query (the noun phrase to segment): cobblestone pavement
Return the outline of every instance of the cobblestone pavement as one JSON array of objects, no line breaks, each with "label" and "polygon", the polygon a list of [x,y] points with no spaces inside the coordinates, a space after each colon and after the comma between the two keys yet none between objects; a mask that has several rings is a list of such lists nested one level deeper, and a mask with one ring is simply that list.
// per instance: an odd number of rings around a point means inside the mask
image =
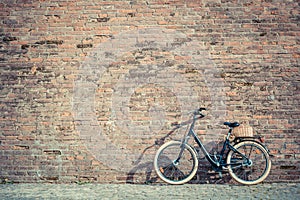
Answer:
[{"label": "cobblestone pavement", "polygon": [[262,184],[251,186],[244,186],[216,184],[187,184],[178,186],[168,185],[143,185],[121,184],[86,184],[82,185],[76,184],[4,184],[0,185],[0,199],[79,199],[128,199],[132,200],[139,199],[161,199],[165,200],[170,199],[174,200],[179,199],[224,199],[228,200],[245,199],[277,199],[281,200],[285,199],[290,200],[300,200],[300,183],[276,183],[272,184]]}]

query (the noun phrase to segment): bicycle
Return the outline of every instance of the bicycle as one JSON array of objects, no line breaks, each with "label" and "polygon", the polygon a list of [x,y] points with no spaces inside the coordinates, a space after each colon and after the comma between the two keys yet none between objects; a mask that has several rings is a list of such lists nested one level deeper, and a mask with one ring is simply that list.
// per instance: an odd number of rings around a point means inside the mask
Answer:
[{"label": "bicycle", "polygon": [[[228,126],[229,130],[222,147],[221,151],[212,155],[207,150],[197,135],[194,130],[195,122],[200,119],[206,116],[201,113],[206,108],[200,108],[193,112],[192,113],[193,115],[188,132],[181,141],[170,141],[162,145],[157,152],[154,159],[154,168],[159,178],[170,184],[184,184],[191,180],[195,175],[198,169],[198,152],[192,145],[188,144],[188,140],[192,136],[211,165],[213,169],[221,174],[222,171],[228,171],[231,177],[239,183],[247,185],[251,185],[260,183],[266,179],[270,172],[271,166],[270,153],[266,146],[262,144],[262,140],[260,137],[256,138],[237,138],[233,141],[230,141],[230,137],[234,128],[240,125],[238,122],[224,122],[224,125]],[[176,128],[179,128],[188,124],[181,123],[183,124],[175,124]]]}]

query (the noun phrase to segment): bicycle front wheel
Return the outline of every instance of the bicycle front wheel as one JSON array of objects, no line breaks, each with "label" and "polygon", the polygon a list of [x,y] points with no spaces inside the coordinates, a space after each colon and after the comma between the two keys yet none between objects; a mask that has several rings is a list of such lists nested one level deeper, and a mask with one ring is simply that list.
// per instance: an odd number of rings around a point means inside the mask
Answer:
[{"label": "bicycle front wheel", "polygon": [[[170,141],[161,146],[157,152],[155,156],[154,163],[154,167],[157,174],[162,180],[170,184],[183,184],[191,180],[197,172],[198,164],[197,154],[191,146],[187,144],[183,147],[181,142],[177,141]],[[178,157],[182,149],[183,152],[180,158]]]},{"label": "bicycle front wheel", "polygon": [[227,157],[227,161],[229,172],[232,178],[238,182],[246,185],[250,185],[257,184],[265,180],[269,174],[271,167],[271,163],[269,155],[263,146],[255,142],[251,141],[246,141],[238,143],[233,147],[238,151],[230,151]]}]

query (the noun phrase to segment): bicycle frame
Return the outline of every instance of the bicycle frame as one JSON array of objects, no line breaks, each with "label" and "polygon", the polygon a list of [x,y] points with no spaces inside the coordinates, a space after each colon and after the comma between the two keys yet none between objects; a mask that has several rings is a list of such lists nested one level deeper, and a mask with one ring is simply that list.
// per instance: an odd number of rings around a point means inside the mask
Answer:
[{"label": "bicycle frame", "polygon": [[[219,155],[218,153],[219,159],[216,157],[213,158],[213,157],[206,149],[204,145],[200,139],[194,131],[194,127],[196,120],[203,117],[204,116],[201,116],[198,118],[194,116],[193,120],[189,129],[189,131],[187,135],[185,137],[182,142],[182,147],[178,157],[174,162],[175,163],[179,162],[183,152],[185,144],[187,144],[190,137],[192,136],[204,154],[206,158],[210,163],[213,167],[217,168],[222,169],[222,167],[227,167],[225,166],[232,165],[221,161],[223,161],[223,156],[227,148],[239,154],[245,159],[249,162],[249,160],[245,155],[241,153],[233,147],[230,143],[229,138],[231,134],[232,130],[232,128],[229,129],[227,136],[223,144],[222,150],[221,151]],[[233,165],[240,165],[240,163],[236,163]]]}]

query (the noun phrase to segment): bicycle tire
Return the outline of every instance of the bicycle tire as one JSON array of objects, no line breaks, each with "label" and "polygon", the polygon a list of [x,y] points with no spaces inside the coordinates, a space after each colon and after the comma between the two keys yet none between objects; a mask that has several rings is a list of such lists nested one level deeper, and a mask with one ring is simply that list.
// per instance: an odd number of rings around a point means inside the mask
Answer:
[{"label": "bicycle tire", "polygon": [[192,179],[195,175],[197,171],[198,167],[198,161],[197,154],[193,148],[190,145],[186,144],[185,145],[183,153],[178,164],[175,165],[174,162],[177,159],[181,149],[182,143],[178,141],[170,141],[161,146],[158,150],[155,156],[154,161],[154,167],[157,174],[162,180],[170,184],[178,185],[186,183]]},{"label": "bicycle tire", "polygon": [[244,158],[242,158],[240,154],[236,152],[231,150],[228,154],[227,159],[228,168],[230,176],[239,183],[247,185],[252,185],[260,183],[266,179],[270,172],[271,168],[271,161],[268,153],[264,147],[260,144],[256,142],[250,141],[243,141],[232,146],[241,153],[250,159],[252,163],[246,164],[247,160]]}]

